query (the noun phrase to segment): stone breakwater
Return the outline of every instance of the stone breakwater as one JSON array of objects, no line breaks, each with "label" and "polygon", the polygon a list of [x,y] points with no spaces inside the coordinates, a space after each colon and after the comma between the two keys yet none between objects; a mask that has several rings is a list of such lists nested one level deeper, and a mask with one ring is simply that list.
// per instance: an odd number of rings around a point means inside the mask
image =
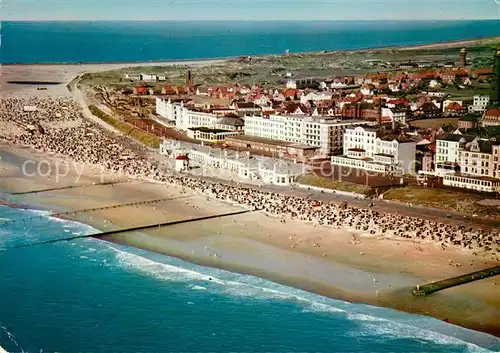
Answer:
[{"label": "stone breakwater", "polygon": [[[500,256],[500,237],[498,232],[448,224],[401,215],[384,213],[369,209],[353,207],[346,204],[328,203],[240,186],[223,184],[203,179],[179,175],[165,168],[145,150],[138,150],[131,146],[127,138],[111,136],[101,128],[83,119],[76,103],[67,99],[33,99],[29,101],[21,99],[0,99],[0,138],[10,143],[31,146],[39,151],[61,154],[72,160],[102,167],[109,171],[126,175],[133,178],[148,180],[171,184],[224,201],[235,203],[281,217],[283,223],[287,217],[331,227],[352,229],[374,236],[393,237],[440,243],[441,247],[454,246],[466,249],[498,260]],[[28,125],[41,126],[37,131],[27,131],[10,124],[13,120]],[[41,108],[34,112],[24,112],[23,107],[27,105],[35,105]]]}]

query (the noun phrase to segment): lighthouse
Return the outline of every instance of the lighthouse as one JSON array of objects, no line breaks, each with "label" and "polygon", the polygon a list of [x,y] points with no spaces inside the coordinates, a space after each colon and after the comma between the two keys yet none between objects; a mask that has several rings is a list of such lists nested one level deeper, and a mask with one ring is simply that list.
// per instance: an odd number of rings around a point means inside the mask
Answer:
[{"label": "lighthouse", "polygon": [[467,52],[466,48],[462,48],[460,51],[459,56],[459,66],[462,67],[466,67],[467,63],[466,56],[467,56]]}]

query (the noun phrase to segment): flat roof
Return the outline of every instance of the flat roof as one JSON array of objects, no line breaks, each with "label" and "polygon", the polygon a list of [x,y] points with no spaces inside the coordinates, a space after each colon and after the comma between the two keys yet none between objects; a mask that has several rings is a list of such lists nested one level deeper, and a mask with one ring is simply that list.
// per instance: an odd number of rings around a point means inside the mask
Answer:
[{"label": "flat roof", "polygon": [[317,147],[299,144],[297,143],[280,140],[276,140],[267,138],[245,135],[240,135],[236,136],[232,136],[225,139],[231,141],[231,139],[251,142],[264,143],[271,145],[288,147],[300,149],[317,149]]},{"label": "flat roof", "polygon": [[189,130],[194,131],[199,131],[209,133],[223,133],[232,132],[229,130],[220,129],[216,129],[205,127],[191,127],[193,128],[188,128]]},{"label": "flat roof", "polygon": [[449,177],[461,177],[469,179],[477,180],[495,182],[499,182],[500,184],[500,179],[491,177],[479,176],[475,176],[466,174],[458,173],[454,173],[452,174],[446,174],[442,177],[444,178]]}]

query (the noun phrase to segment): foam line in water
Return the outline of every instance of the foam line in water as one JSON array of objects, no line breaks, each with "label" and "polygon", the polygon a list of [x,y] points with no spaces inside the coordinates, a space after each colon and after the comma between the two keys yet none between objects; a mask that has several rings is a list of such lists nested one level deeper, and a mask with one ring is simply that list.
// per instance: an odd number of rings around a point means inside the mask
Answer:
[{"label": "foam line in water", "polygon": [[[320,307],[323,311],[338,312],[344,312],[344,310],[332,306],[325,303],[320,303],[292,292],[294,289],[290,288],[290,291],[283,291],[286,287],[255,277],[236,274],[221,270],[209,269],[217,275],[206,274],[176,266],[155,261],[127,251],[120,250],[114,246],[110,246],[116,253],[116,258],[122,267],[136,269],[153,277],[163,280],[178,282],[183,282],[202,281],[208,284],[214,284],[219,285],[218,292],[229,295],[235,296],[250,297],[262,299],[270,299],[293,300],[309,305],[311,311],[318,311]],[[238,277],[239,280],[247,280],[243,282],[230,279],[221,279],[220,277]],[[269,288],[269,285],[273,285],[277,289]],[[264,287],[261,285],[268,285]]]},{"label": "foam line in water", "polygon": [[[0,327],[6,334],[9,340],[19,349],[21,353],[25,353],[25,352],[19,345],[15,339],[15,338],[14,334],[13,334],[7,330],[7,328],[3,326],[0,326]],[[0,347],[0,353],[7,352]]]},{"label": "foam line in water", "polygon": [[402,323],[395,321],[385,320],[382,322],[372,322],[364,324],[364,330],[359,330],[352,334],[353,337],[368,336],[374,336],[383,337],[388,340],[410,339],[413,340],[417,339],[425,341],[430,341],[438,344],[447,345],[454,345],[466,347],[468,352],[479,353],[492,351],[478,346],[455,337],[426,329]]},{"label": "foam line in water", "polygon": [[[343,305],[344,309],[335,306],[336,300],[319,296],[314,294],[281,285],[252,276],[238,275],[222,270],[210,269],[211,273],[216,273],[217,277],[182,267],[155,261],[133,253],[110,246],[115,251],[118,264],[126,268],[132,268],[155,278],[162,280],[188,283],[202,281],[206,282],[203,286],[196,284],[191,284],[190,288],[197,290],[214,290],[213,283],[217,286],[217,293],[235,296],[241,296],[259,299],[270,299],[296,302],[303,307],[304,312],[323,312],[335,315],[344,315],[347,319],[358,322],[364,329],[354,332],[350,336],[376,336],[394,340],[403,338],[414,339],[419,339],[440,344],[447,344],[460,346],[466,348],[470,352],[491,352],[486,349],[452,336],[466,330],[428,317],[416,315],[405,314],[389,309],[372,307],[365,305],[354,305],[338,301],[339,306]],[[398,316],[408,315],[408,319],[398,320],[398,318],[383,318],[365,313],[371,309],[377,312],[382,312]],[[426,328],[434,326],[439,330],[439,325],[451,327],[446,334],[433,331]],[[162,260],[172,259],[163,255]],[[236,275],[240,281],[232,280]]]}]

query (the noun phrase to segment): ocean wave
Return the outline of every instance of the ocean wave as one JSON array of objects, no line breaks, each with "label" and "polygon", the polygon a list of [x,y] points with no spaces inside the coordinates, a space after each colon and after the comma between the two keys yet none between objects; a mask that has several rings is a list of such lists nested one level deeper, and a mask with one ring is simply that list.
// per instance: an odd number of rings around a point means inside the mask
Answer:
[{"label": "ocean wave", "polygon": [[191,289],[195,290],[199,290],[203,291],[208,289],[207,288],[202,286],[194,285],[190,287],[192,288]]},{"label": "ocean wave", "polygon": [[460,346],[466,348],[468,352],[475,353],[480,353],[493,352],[485,348],[480,347],[474,344],[467,342],[455,337],[434,331],[422,327],[418,327],[390,320],[384,320],[383,322],[379,321],[378,323],[367,323],[363,325],[363,329],[355,332],[351,333],[351,337],[373,336],[382,337],[387,340],[398,340],[403,339],[420,340],[428,342],[431,342],[442,345],[451,345]]},{"label": "ocean wave", "polygon": [[137,270],[158,279],[175,282],[186,282],[186,283],[203,281],[205,285],[207,284],[218,285],[217,293],[238,297],[248,297],[265,300],[272,299],[294,301],[299,303],[310,311],[317,311],[342,312],[344,310],[325,303],[318,302],[306,296],[314,296],[314,294],[287,287],[262,279],[256,277],[231,273],[223,270],[209,269],[214,275],[208,274],[185,268],[156,261],[118,248],[110,244],[110,248],[115,251],[118,264],[124,268]]},{"label": "ocean wave", "polygon": [[[13,333],[9,332],[5,326],[0,326],[0,328],[4,331],[8,338],[21,353],[25,353],[25,352],[20,346],[17,342]],[[0,346],[0,353],[2,348]],[[6,352],[5,349],[4,351]]]},{"label": "ocean wave", "polygon": [[[160,280],[187,283],[192,290],[204,291],[212,291],[219,294],[262,300],[270,300],[287,301],[297,304],[303,312],[324,313],[335,315],[360,323],[356,331],[348,333],[350,337],[374,336],[392,340],[406,338],[447,345],[455,345],[463,347],[470,352],[489,352],[487,350],[452,336],[454,333],[446,334],[432,331],[431,321],[437,330],[439,325],[448,325],[430,318],[415,316],[414,322],[409,323],[409,314],[398,313],[389,309],[372,309],[368,306],[358,305],[323,297],[297,289],[284,286],[256,277],[231,273],[227,271],[208,268],[189,264],[179,260],[123,246],[115,245],[90,238],[68,243],[62,246],[72,245],[72,252],[78,254],[78,258],[87,261],[95,261],[96,256],[105,266],[117,266],[142,273]],[[78,222],[60,219],[54,222],[64,226],[57,228],[62,232],[69,227],[82,235],[97,231],[92,227]],[[35,229],[20,230],[18,227],[15,231],[16,237],[24,238],[20,234],[28,235],[30,240],[34,237],[40,238],[39,232]],[[48,215],[48,211],[31,210],[27,209],[23,211],[44,215]],[[0,235],[11,235],[12,229],[0,229]],[[91,256],[85,256],[92,252]],[[431,330],[425,328],[430,326]],[[389,317],[388,319],[379,316]]]},{"label": "ocean wave", "polygon": [[[266,280],[251,276],[234,274],[223,270],[200,268],[200,271],[210,271],[213,275],[182,267],[153,260],[134,253],[111,246],[118,261],[119,266],[141,272],[161,280],[190,283],[190,288],[194,290],[213,290],[219,294],[256,299],[289,301],[296,303],[301,306],[303,312],[323,312],[335,315],[342,315],[348,320],[357,321],[362,327],[347,335],[352,337],[375,336],[385,339],[416,339],[436,344],[453,345],[463,347],[469,352],[490,352],[489,350],[452,336],[447,334],[426,329],[431,321],[436,325],[449,325],[428,317],[418,316],[412,316],[414,325],[398,321],[397,317],[383,318],[372,314],[384,311],[395,316],[411,315],[391,310],[363,305],[356,305],[323,297],[297,289],[283,286]],[[172,260],[168,256],[163,256],[162,260]],[[466,329],[456,327],[456,332]],[[198,281],[204,281],[204,286],[199,285]],[[197,268],[196,264],[191,266]]]}]

